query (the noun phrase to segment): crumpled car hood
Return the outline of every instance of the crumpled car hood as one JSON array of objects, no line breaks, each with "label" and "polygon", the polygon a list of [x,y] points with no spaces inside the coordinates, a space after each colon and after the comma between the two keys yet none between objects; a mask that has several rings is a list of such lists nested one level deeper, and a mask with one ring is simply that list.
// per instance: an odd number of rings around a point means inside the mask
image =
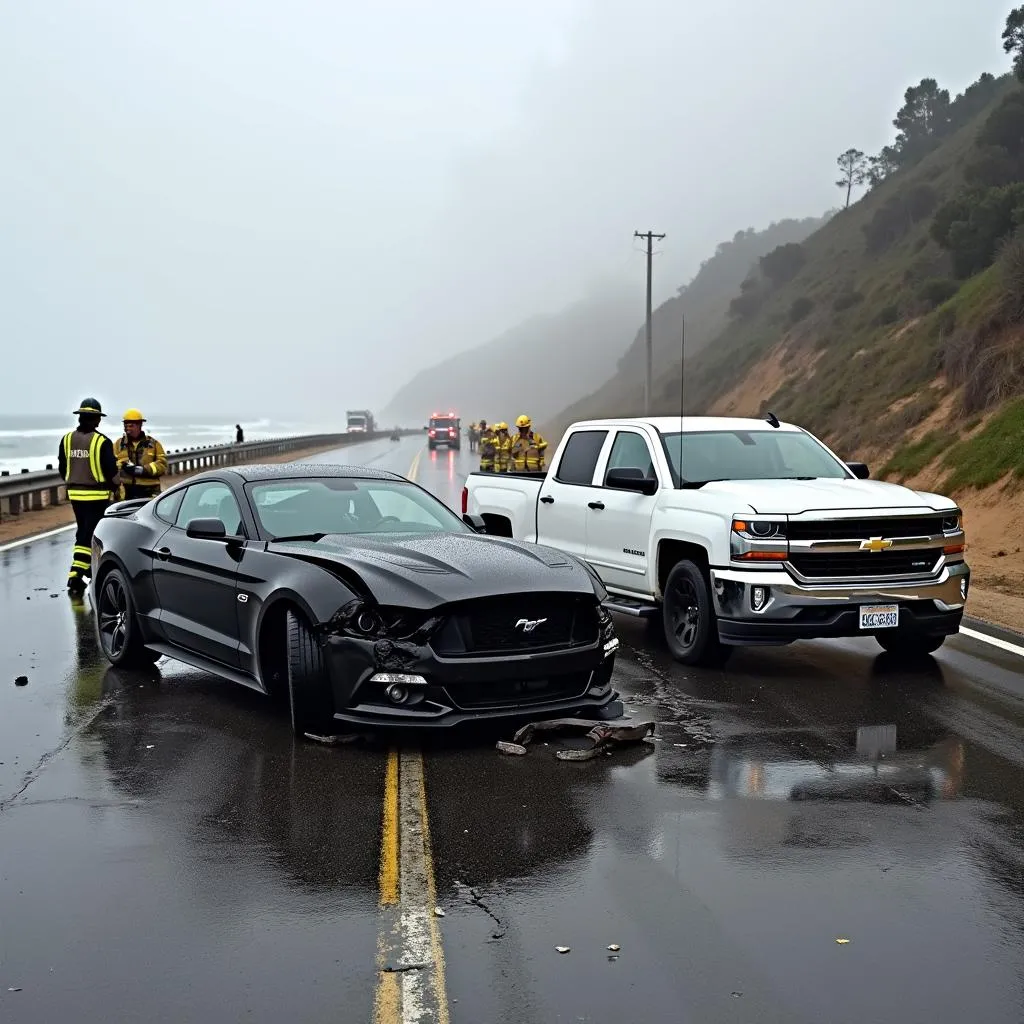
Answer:
[{"label": "crumpled car hood", "polygon": [[595,580],[583,565],[564,553],[547,547],[473,533],[433,533],[429,534],[349,535],[330,535],[317,542],[301,541],[271,541],[268,546],[270,552],[346,567],[358,576],[379,604],[426,609],[449,603],[483,597],[551,592],[595,594]]}]

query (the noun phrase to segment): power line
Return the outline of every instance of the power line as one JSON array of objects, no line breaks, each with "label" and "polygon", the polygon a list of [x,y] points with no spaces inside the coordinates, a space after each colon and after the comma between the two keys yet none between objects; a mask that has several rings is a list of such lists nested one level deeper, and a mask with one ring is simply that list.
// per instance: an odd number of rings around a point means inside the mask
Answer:
[{"label": "power line", "polygon": [[650,416],[651,412],[652,384],[652,271],[653,241],[664,239],[667,235],[651,232],[642,232],[634,231],[634,237],[646,239],[647,243],[646,250],[647,266],[646,281],[646,361],[644,403],[644,416]]}]

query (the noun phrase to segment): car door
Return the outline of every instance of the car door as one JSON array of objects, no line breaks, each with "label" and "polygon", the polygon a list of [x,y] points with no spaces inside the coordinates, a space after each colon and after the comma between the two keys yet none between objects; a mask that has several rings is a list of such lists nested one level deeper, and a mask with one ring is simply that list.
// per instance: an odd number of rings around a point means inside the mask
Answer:
[{"label": "car door", "polygon": [[658,496],[605,487],[608,472],[614,469],[631,470],[645,479],[657,478],[656,463],[649,438],[640,430],[620,427],[615,433],[607,459],[600,469],[601,487],[588,509],[586,557],[609,587],[639,593],[648,592],[647,576],[649,560],[656,556],[647,550],[651,533],[652,517]]},{"label": "car door", "polygon": [[174,524],[161,538],[154,559],[154,584],[160,607],[160,621],[165,635],[170,642],[232,668],[239,665],[239,626],[237,588],[238,568],[245,544],[189,537],[186,532],[188,524],[195,519],[221,519],[229,536],[238,537],[244,529],[237,499],[227,483],[215,480],[194,484],[186,489]]},{"label": "car door", "polygon": [[586,556],[587,544],[588,503],[596,499],[592,486],[597,464],[610,433],[608,429],[582,429],[570,433],[558,461],[542,482],[537,509],[538,542],[555,547],[582,558]]}]

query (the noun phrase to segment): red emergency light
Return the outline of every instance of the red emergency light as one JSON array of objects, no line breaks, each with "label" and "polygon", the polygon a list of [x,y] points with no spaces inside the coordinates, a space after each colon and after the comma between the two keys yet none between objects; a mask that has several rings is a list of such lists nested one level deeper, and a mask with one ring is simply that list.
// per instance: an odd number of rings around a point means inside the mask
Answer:
[{"label": "red emergency light", "polygon": [[468,505],[468,487],[464,486],[462,490],[461,501],[461,507],[463,516],[467,513]]}]

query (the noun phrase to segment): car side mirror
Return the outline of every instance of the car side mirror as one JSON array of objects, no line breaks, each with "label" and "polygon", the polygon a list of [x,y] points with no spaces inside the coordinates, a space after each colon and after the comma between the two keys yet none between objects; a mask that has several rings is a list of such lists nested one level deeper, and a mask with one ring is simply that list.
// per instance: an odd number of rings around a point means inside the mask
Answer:
[{"label": "car side mirror", "polygon": [[216,540],[227,540],[227,534],[225,524],[217,518],[198,518],[191,520],[186,529],[186,534],[189,538]]},{"label": "car side mirror", "polygon": [[483,517],[477,514],[467,514],[463,515],[463,520],[470,528],[479,533],[487,534],[487,524]]},{"label": "car side mirror", "polygon": [[846,464],[858,479],[868,479],[870,476],[870,472],[869,468],[866,464],[858,462],[851,462]]},{"label": "car side mirror", "polygon": [[644,476],[641,470],[630,468],[617,468],[609,471],[606,475],[605,486],[614,489],[625,490],[650,496],[656,493],[659,487],[658,479]]}]

